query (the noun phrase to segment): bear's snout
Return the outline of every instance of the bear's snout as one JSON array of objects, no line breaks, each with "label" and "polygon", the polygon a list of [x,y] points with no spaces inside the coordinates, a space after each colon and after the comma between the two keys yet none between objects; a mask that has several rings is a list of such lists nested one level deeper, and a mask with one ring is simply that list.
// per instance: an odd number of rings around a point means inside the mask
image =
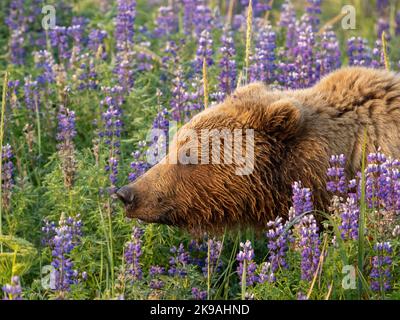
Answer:
[{"label": "bear's snout", "polygon": [[132,189],[128,186],[124,186],[119,189],[116,192],[117,197],[126,205],[132,206],[135,201],[135,195]]}]

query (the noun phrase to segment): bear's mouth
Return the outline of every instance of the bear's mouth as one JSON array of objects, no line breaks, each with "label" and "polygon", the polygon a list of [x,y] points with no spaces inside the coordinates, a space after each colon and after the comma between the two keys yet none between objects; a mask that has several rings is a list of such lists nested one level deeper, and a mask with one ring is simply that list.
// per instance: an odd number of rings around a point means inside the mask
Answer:
[{"label": "bear's mouth", "polygon": [[127,217],[134,219],[137,219],[140,223],[144,224],[155,223],[169,225],[175,225],[175,224],[171,218],[171,213],[173,212],[172,208],[165,211],[155,215],[141,212],[136,208],[132,208],[130,205],[126,205],[125,210]]}]

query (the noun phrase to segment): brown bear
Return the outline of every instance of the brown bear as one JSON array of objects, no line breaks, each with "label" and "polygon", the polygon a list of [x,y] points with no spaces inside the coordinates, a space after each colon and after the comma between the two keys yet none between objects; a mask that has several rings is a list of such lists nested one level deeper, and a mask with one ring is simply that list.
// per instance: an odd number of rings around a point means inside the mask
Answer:
[{"label": "brown bear", "polygon": [[[357,67],[348,67],[334,72],[324,78],[312,88],[300,90],[274,91],[260,83],[254,83],[239,88],[222,103],[211,107],[198,114],[181,128],[171,144],[167,156],[136,181],[118,190],[117,195],[124,202],[127,216],[149,222],[179,226],[193,232],[222,230],[226,228],[250,226],[259,229],[265,227],[267,222],[277,216],[287,216],[291,205],[292,183],[300,180],[304,186],[312,189],[315,207],[326,210],[331,196],[326,190],[327,172],[330,156],[344,154],[347,159],[346,174],[351,175],[361,168],[363,142],[367,142],[366,153],[375,152],[380,148],[387,156],[400,157],[400,77],[391,72]],[[194,154],[195,160],[199,160],[204,152],[212,154],[212,150],[193,152],[197,147],[187,149],[194,142],[185,135],[179,140],[180,132],[193,131],[200,134],[205,130],[240,130],[244,136],[245,129],[253,129],[253,141],[243,143],[246,149],[253,149],[253,171],[249,174],[237,174],[238,161],[205,164],[200,161],[185,163],[170,161],[173,154],[188,156],[188,150]],[[224,147],[233,142],[222,135],[221,158],[226,151]],[[243,150],[237,151],[243,155]]]}]

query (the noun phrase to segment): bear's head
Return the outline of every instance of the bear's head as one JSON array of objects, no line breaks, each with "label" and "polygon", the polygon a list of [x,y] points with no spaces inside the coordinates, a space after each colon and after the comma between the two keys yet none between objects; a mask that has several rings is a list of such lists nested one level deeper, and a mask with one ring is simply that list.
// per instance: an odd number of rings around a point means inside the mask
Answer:
[{"label": "bear's head", "polygon": [[128,217],[137,218],[146,222],[168,224],[182,227],[192,232],[208,230],[219,231],[226,227],[242,227],[248,225],[264,227],[267,220],[288,209],[291,185],[296,177],[296,172],[288,169],[286,163],[292,161],[290,151],[303,130],[306,113],[295,99],[283,97],[281,92],[270,92],[261,84],[251,84],[237,90],[221,104],[211,107],[200,113],[179,129],[169,147],[169,152],[162,160],[134,182],[119,189],[116,194],[123,201]]}]

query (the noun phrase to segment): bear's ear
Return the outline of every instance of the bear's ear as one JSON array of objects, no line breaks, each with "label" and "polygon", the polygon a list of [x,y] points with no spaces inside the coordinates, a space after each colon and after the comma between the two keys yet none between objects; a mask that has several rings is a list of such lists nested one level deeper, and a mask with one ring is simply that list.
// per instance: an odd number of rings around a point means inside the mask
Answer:
[{"label": "bear's ear", "polygon": [[258,109],[248,120],[249,125],[255,129],[266,133],[275,137],[280,140],[290,139],[298,134],[302,127],[304,116],[302,107],[295,99],[281,99],[265,107],[265,106]]}]

